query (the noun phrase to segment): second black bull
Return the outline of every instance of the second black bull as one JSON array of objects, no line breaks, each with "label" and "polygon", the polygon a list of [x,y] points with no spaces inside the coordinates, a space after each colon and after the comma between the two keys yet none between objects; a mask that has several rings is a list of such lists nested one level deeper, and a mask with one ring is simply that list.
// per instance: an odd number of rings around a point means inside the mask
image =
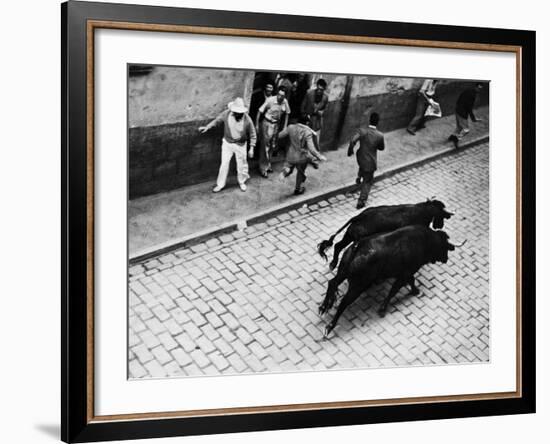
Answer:
[{"label": "second black bull", "polygon": [[380,316],[384,316],[391,298],[405,285],[410,285],[412,294],[419,294],[415,282],[414,275],[424,264],[440,262],[446,263],[448,259],[448,251],[452,251],[456,248],[449,240],[449,236],[442,230],[435,231],[428,227],[420,225],[414,225],[401,228],[389,233],[374,235],[363,239],[347,249],[338,268],[337,275],[329,281],[327,292],[324,300],[319,307],[319,311],[322,316],[334,305],[338,286],[347,279],[349,284],[347,292],[343,297],[333,318],[325,329],[325,338],[332,331],[344,310],[375,282],[381,279],[395,278],[393,285],[378,311]]},{"label": "second black bull", "polygon": [[434,229],[443,229],[445,219],[449,219],[453,214],[445,210],[445,206],[443,202],[433,199],[428,199],[427,201],[415,204],[387,205],[368,208],[352,218],[327,240],[322,241],[318,246],[319,253],[326,261],[327,257],[325,251],[332,245],[335,238],[342,230],[347,229],[342,239],[335,244],[333,259],[330,264],[330,269],[334,269],[338,263],[338,258],[342,250],[352,243],[374,234],[389,232],[410,225],[422,225],[428,227],[431,223]]}]

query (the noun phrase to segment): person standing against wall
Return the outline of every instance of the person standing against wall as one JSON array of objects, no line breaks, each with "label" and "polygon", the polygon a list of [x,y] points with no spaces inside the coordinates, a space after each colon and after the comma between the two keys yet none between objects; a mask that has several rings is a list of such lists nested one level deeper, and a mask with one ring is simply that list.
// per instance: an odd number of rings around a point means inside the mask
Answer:
[{"label": "person standing against wall", "polygon": [[252,95],[251,100],[249,115],[254,122],[258,111],[261,106],[268,98],[272,96],[274,87],[272,82],[267,82],[262,90],[257,91]]},{"label": "person standing against wall", "polygon": [[325,92],[327,88],[327,83],[323,78],[317,80],[315,89],[312,89],[307,92],[301,105],[301,114],[309,118],[311,128],[316,132],[317,139],[320,143],[321,132],[323,121],[323,115],[329,100],[327,93]]},{"label": "person standing against wall", "polygon": [[425,79],[418,93],[415,115],[407,127],[407,132],[412,135],[415,135],[417,131],[425,127],[425,113],[427,108],[430,103],[434,102],[434,98],[438,81],[437,79]]},{"label": "person standing against wall", "polygon": [[219,192],[225,187],[231,158],[235,155],[237,168],[237,177],[240,189],[245,192],[247,188],[246,181],[249,179],[246,147],[248,141],[249,145],[248,157],[253,158],[256,141],[256,132],[253,122],[247,113],[247,109],[242,98],[238,97],[233,101],[228,104],[228,109],[219,114],[217,117],[205,126],[199,127],[199,132],[202,134],[221,123],[224,123],[224,132],[221,149],[221,163],[219,169],[216,186],[211,190],[215,193]]},{"label": "person standing against wall", "polygon": [[[256,119],[256,128],[260,136],[259,167],[260,173],[264,178],[268,177],[268,173],[272,172],[271,159],[272,152],[278,142],[277,135],[279,131],[280,122],[283,122],[281,130],[285,129],[287,125],[290,112],[290,107],[286,98],[286,92],[284,88],[279,88],[276,96],[269,97],[259,109]],[[263,116],[263,119],[260,127],[260,121]]]},{"label": "person standing against wall", "polygon": [[347,154],[350,158],[354,152],[354,146],[358,141],[360,145],[356,155],[359,168],[357,182],[361,187],[361,189],[356,208],[359,209],[365,207],[374,179],[374,173],[377,168],[377,151],[381,151],[385,149],[384,135],[376,128],[379,122],[379,114],[374,112],[370,115],[368,128],[359,128],[350,140]]},{"label": "person standing against wall", "polygon": [[306,94],[310,88],[310,75],[303,73],[296,74],[295,86],[293,89],[293,93],[290,99],[287,97],[291,110],[291,114],[289,119],[289,123],[292,118],[298,119],[301,114],[301,106],[304,98]]},{"label": "person standing against wall", "polygon": [[474,87],[467,88],[466,90],[462,91],[457,100],[455,109],[456,125],[454,133],[450,135],[448,140],[452,141],[456,149],[458,147],[459,140],[470,131],[468,119],[469,116],[473,122],[481,121],[473,114],[473,109],[477,96],[483,87],[483,83],[478,82]]},{"label": "person standing against wall", "polygon": [[297,87],[297,83],[295,79],[296,76],[289,73],[282,73],[277,81],[277,90],[283,88],[286,93],[286,98],[289,103],[292,101],[292,97],[296,87]]}]

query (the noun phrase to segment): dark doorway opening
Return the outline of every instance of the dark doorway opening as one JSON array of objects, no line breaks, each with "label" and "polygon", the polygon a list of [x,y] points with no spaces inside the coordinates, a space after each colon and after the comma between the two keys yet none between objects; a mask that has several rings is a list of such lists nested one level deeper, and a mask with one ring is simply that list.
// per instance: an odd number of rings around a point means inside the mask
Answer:
[{"label": "dark doorway opening", "polygon": [[264,92],[267,84],[273,85],[275,92],[275,82],[277,77],[277,73],[273,72],[256,72],[254,77],[253,88],[250,107],[249,114],[254,123],[259,109],[265,100],[265,94]]},{"label": "dark doorway opening", "polygon": [[[249,110],[249,115],[255,124],[259,109],[266,99],[265,90],[267,84],[273,85],[273,95],[275,95],[279,87],[283,86],[285,89],[291,112],[289,120],[295,118],[299,118],[300,112],[301,104],[311,84],[312,74],[299,73],[273,72],[257,71],[254,76],[253,89]],[[275,154],[271,162],[276,162],[284,159],[284,156]],[[257,149],[254,158],[257,160],[259,156],[259,152]],[[258,137],[262,137],[259,133]]]},{"label": "dark doorway opening", "polygon": [[285,87],[287,99],[291,110],[290,118],[299,117],[301,104],[307,92],[311,85],[312,75],[305,73],[266,72],[262,71],[255,72],[253,85],[253,89],[249,113],[250,117],[255,121],[259,109],[265,99],[264,91],[267,84],[269,83],[274,86],[273,94],[276,94],[277,89],[281,86]]}]

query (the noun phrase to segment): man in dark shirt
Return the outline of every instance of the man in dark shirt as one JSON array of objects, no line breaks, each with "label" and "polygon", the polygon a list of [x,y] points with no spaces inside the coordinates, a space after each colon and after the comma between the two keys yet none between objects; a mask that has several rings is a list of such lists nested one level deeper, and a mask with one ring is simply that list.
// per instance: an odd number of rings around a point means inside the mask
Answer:
[{"label": "man in dark shirt", "polygon": [[[296,85],[295,83],[294,76],[289,73],[282,73],[280,77],[277,82],[277,90],[283,87],[286,92],[286,98],[289,103],[293,101],[293,96],[295,89]],[[282,132],[282,127],[281,130]]]},{"label": "man in dark shirt", "polygon": [[379,114],[374,112],[370,115],[368,128],[360,128],[352,137],[349,143],[348,152],[348,156],[352,156],[355,144],[359,141],[360,145],[359,149],[356,154],[359,167],[357,183],[361,185],[360,195],[357,204],[357,209],[364,208],[373,183],[374,173],[377,168],[377,150],[381,151],[385,149],[384,135],[376,128],[379,122]]},{"label": "man in dark shirt", "polygon": [[268,98],[272,96],[274,88],[273,84],[271,82],[267,82],[262,90],[257,91],[252,94],[249,115],[253,121],[255,121],[257,113],[259,109],[263,104],[266,100]]},{"label": "man in dark shirt", "polygon": [[468,119],[469,116],[474,123],[478,121],[473,112],[473,108],[478,94],[483,87],[483,83],[478,82],[474,87],[471,87],[463,91],[459,96],[456,103],[455,113],[456,117],[456,127],[454,133],[447,139],[453,142],[456,148],[458,148],[458,141],[470,131]]},{"label": "man in dark shirt", "polygon": [[327,88],[327,82],[322,78],[317,80],[315,89],[309,90],[306,94],[301,105],[301,114],[310,119],[311,128],[316,132],[317,138],[320,142],[321,131],[323,120],[323,115],[329,100],[327,93],[325,91]]}]

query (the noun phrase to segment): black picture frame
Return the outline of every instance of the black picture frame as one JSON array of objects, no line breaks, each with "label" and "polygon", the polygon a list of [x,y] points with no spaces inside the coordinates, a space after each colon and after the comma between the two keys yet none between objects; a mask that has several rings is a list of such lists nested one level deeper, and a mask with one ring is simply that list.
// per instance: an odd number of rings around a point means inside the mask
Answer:
[{"label": "black picture frame", "polygon": [[[83,442],[313,427],[529,413],[535,412],[535,88],[535,32],[529,31],[313,17],[100,3],[70,1],[61,5],[62,40],[62,97],[62,163],[61,167],[62,203],[62,314],[61,336],[62,342],[61,437],[64,442]],[[90,20],[99,21],[201,27],[243,30],[259,30],[266,33],[299,33],[337,36],[368,37],[387,41],[438,42],[444,47],[452,43],[513,46],[519,48],[521,61],[518,73],[521,79],[519,116],[521,123],[521,133],[518,143],[521,184],[517,197],[521,206],[520,258],[521,280],[518,290],[522,296],[519,309],[520,373],[521,392],[518,396],[476,400],[427,402],[306,410],[242,413],[206,416],[115,420],[102,420],[92,417],[93,402],[90,398],[90,337],[93,333],[89,296],[93,278],[90,274],[90,201],[89,160],[87,148],[90,144],[88,96],[87,82],[90,75],[88,43]]]}]

